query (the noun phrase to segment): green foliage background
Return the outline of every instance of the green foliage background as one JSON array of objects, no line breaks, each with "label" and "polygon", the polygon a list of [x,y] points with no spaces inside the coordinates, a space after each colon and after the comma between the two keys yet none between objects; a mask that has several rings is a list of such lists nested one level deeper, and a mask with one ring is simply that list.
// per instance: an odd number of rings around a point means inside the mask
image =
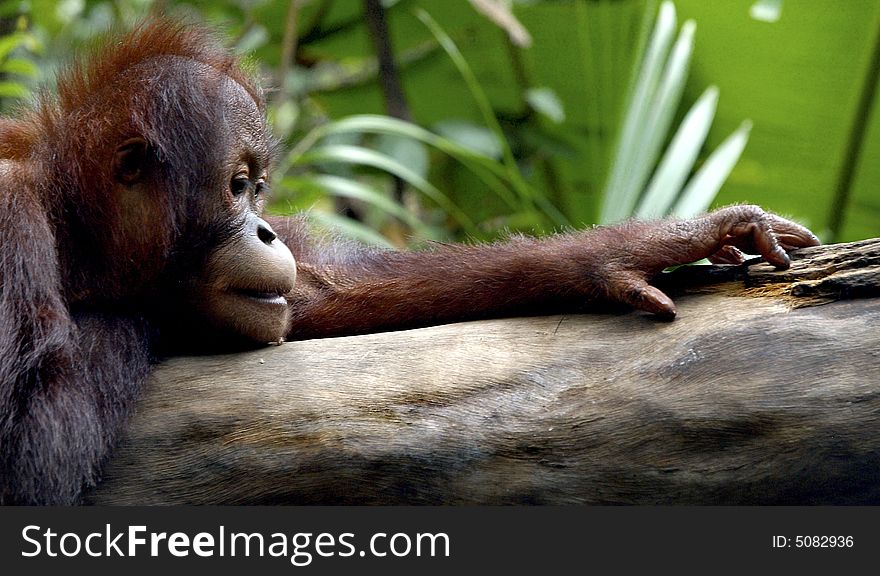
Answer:
[{"label": "green foliage background", "polygon": [[[166,1],[8,0],[0,2],[0,98],[7,113],[39,85],[50,85],[57,66],[112,25],[129,25],[153,11],[215,24],[235,50],[248,55],[276,91],[270,95],[270,116],[292,156],[284,158],[275,177],[273,211],[311,210],[324,224],[373,243],[398,245],[423,239],[489,238],[509,229],[539,233],[598,222],[602,199],[634,75],[658,4],[649,0],[525,0],[506,3],[533,38],[530,48],[514,46],[505,31],[464,0],[404,0],[383,2],[413,123],[429,131],[421,138],[396,125],[381,125],[382,130],[332,129],[334,121],[356,114],[385,114],[385,105],[377,81],[376,62],[361,0],[295,0],[296,63],[289,71],[280,64],[285,31],[291,32],[291,0]],[[796,218],[830,241],[880,236],[880,124],[875,103],[877,45],[880,40],[880,0],[725,0],[674,0],[679,22],[692,18],[696,24],[694,51],[677,122],[710,84],[720,91],[715,119],[696,166],[746,119],[752,124],[747,147],[715,200],[716,205],[747,201]],[[464,82],[462,72],[418,13],[423,9],[453,41],[476,78],[478,93]],[[400,170],[404,188],[400,195],[386,170]],[[480,108],[480,94],[486,96],[493,118]],[[341,209],[352,219],[333,216]],[[449,145],[463,146],[451,155]]]}]

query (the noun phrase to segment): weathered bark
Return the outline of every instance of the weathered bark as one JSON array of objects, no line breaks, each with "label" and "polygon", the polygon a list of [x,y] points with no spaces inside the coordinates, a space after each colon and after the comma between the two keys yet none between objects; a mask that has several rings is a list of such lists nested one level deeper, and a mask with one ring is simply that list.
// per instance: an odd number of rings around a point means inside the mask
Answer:
[{"label": "weathered bark", "polygon": [[299,342],[236,355],[171,359],[158,369],[94,502],[127,504],[208,503],[878,503],[880,498],[880,307],[880,240],[800,250],[788,272],[765,266],[682,268],[661,280],[679,306],[679,318],[667,324],[638,313],[576,315],[484,321],[392,333]]}]

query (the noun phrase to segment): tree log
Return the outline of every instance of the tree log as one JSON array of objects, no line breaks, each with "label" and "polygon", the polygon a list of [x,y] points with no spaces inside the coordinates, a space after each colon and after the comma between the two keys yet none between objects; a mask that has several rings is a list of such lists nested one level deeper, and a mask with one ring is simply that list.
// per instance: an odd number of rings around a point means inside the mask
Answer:
[{"label": "tree log", "polygon": [[686,267],[663,275],[659,282],[676,301],[680,313],[674,322],[662,322],[640,313],[624,312],[490,320],[373,335],[295,342],[241,354],[172,358],[158,368],[92,502],[102,504],[492,504],[517,503],[758,504],[880,503],[880,239],[799,250],[787,272],[753,260],[741,266]]}]

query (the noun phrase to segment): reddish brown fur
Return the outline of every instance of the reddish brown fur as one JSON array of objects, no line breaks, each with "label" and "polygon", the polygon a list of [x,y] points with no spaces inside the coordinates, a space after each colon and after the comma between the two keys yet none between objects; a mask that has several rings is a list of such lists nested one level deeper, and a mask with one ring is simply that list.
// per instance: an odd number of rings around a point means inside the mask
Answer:
[{"label": "reddish brown fur", "polygon": [[241,68],[239,60],[222,47],[208,30],[166,20],[159,22],[143,23],[114,43],[106,43],[84,60],[76,62],[58,77],[58,97],[61,109],[69,112],[92,105],[97,94],[108,88],[126,93],[134,89],[126,86],[116,87],[120,79],[120,73],[146,60],[169,56],[177,56],[190,59],[207,65],[234,80],[244,87],[259,106],[263,106],[262,93],[246,72]]}]

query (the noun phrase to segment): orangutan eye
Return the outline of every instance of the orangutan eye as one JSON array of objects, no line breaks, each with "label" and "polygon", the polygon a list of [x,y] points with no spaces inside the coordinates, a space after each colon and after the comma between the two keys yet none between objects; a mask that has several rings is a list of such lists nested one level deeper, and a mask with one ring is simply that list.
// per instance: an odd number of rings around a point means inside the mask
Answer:
[{"label": "orangutan eye", "polygon": [[239,196],[244,193],[248,191],[252,185],[249,179],[245,176],[240,175],[233,178],[230,184],[230,189],[234,197],[235,196]]}]

